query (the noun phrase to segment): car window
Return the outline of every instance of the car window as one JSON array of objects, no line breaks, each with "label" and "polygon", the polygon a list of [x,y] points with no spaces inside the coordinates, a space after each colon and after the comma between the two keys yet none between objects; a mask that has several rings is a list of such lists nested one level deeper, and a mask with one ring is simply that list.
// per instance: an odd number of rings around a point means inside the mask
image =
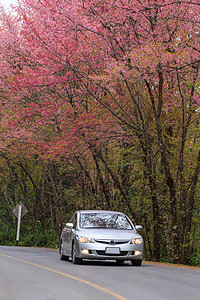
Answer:
[{"label": "car window", "polygon": [[132,225],[131,224],[126,216],[122,214],[118,214],[100,213],[82,213],[80,219],[80,227],[85,228],[98,228],[117,229],[124,229],[128,230],[133,229]]},{"label": "car window", "polygon": [[69,219],[68,223],[73,223],[73,220],[74,216],[73,216]]},{"label": "car window", "polygon": [[74,226],[75,229],[77,225],[77,214],[75,214],[72,222]]},{"label": "car window", "polygon": [[68,222],[71,223],[73,223],[75,229],[77,225],[77,213],[75,213],[69,220]]}]

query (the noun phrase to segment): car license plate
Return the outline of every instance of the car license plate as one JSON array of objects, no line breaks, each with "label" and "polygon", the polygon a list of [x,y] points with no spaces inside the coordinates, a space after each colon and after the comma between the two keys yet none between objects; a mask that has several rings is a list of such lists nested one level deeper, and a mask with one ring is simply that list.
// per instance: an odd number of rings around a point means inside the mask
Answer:
[{"label": "car license plate", "polygon": [[105,249],[105,253],[108,254],[120,254],[120,248],[108,247]]}]

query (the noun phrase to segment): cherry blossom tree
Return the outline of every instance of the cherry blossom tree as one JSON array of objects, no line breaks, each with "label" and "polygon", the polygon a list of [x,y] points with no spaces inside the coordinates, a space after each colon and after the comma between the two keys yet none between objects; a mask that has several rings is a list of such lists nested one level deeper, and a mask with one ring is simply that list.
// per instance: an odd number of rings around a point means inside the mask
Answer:
[{"label": "cherry blossom tree", "polygon": [[[199,95],[199,4],[191,1],[154,0],[150,1],[123,0],[109,1],[97,0],[93,1],[85,0],[68,1],[62,0],[21,0],[19,8],[20,24],[20,46],[13,52],[15,43],[11,42],[14,62],[17,66],[17,75],[11,67],[5,71],[13,73],[10,85],[15,105],[4,116],[4,124],[8,124],[5,138],[18,148],[26,146],[28,155],[36,154],[45,159],[65,158],[89,151],[98,156],[127,201],[129,192],[124,193],[121,182],[117,178],[101,150],[103,144],[112,137],[132,147],[140,146],[141,158],[152,199],[152,205],[154,240],[154,258],[159,259],[160,250],[159,246],[161,227],[164,231],[170,261],[179,262],[182,256],[185,263],[189,257],[189,246],[196,186],[199,178],[200,164],[199,139],[197,132],[199,116],[198,108],[200,104]],[[7,56],[4,48],[3,56]]]}]

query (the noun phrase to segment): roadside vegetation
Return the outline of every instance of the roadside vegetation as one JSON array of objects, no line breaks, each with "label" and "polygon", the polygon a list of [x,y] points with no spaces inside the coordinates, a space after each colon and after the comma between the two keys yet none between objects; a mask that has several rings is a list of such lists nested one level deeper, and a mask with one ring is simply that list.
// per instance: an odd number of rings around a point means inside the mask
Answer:
[{"label": "roadside vegetation", "polygon": [[[128,200],[134,215],[134,217],[127,205],[123,203],[122,196],[115,183],[110,177],[107,172],[104,165],[98,160],[98,170],[93,161],[86,160],[84,164],[85,168],[83,169],[78,162],[73,161],[70,163],[43,163],[36,160],[29,161],[24,158],[20,159],[16,157],[12,159],[1,158],[1,185],[0,236],[1,245],[15,245],[17,223],[17,219],[12,212],[12,208],[22,200],[29,212],[22,218],[19,245],[21,246],[58,247],[61,230],[74,211],[80,209],[106,209],[123,211],[128,214],[135,224],[142,224],[143,228],[142,234],[145,241],[144,247],[146,260],[165,262],[174,262],[169,259],[166,244],[166,238],[162,218],[157,226],[160,234],[159,245],[159,260],[155,259],[153,211],[151,196],[146,179],[141,170],[142,162],[136,157],[133,158],[130,151],[125,151],[120,145],[120,150],[115,152],[111,149],[112,164],[110,166],[120,182],[125,182],[126,171],[124,174],[124,169],[130,168],[129,180],[125,183],[128,187]],[[198,188],[196,192],[189,248],[189,265],[200,266],[200,255],[199,251],[200,247],[200,214],[199,201],[200,191]],[[168,198],[163,196],[163,207],[168,207]],[[181,247],[181,256],[180,263],[183,263],[184,243]],[[107,187],[108,199],[105,195],[105,185]],[[167,209],[164,213],[166,219],[168,216]],[[180,215],[180,223],[183,212]]]}]

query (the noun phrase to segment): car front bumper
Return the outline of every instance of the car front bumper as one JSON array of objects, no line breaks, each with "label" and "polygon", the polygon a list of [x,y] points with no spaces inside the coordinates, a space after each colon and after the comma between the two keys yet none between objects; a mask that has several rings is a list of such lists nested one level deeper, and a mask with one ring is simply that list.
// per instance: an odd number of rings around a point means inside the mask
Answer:
[{"label": "car front bumper", "polygon": [[[104,260],[123,260],[121,261],[130,260],[141,260],[143,257],[143,244],[137,245],[132,244],[128,243],[119,245],[112,246],[107,244],[93,243],[81,243],[77,241],[76,246],[76,256],[79,258],[85,259]],[[109,253],[107,253],[108,251],[109,249]]]}]

